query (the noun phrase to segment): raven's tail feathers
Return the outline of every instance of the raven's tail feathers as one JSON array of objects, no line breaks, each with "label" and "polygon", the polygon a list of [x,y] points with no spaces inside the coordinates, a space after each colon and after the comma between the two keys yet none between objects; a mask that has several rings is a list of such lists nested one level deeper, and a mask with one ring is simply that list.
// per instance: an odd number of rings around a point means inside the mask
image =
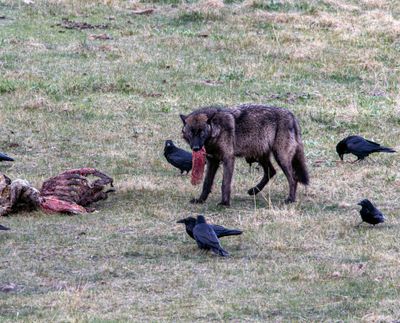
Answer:
[{"label": "raven's tail feathers", "polygon": [[393,153],[396,152],[394,149],[386,147],[379,147],[378,151],[381,152]]},{"label": "raven's tail feathers", "polygon": [[0,230],[10,230],[10,228],[8,228],[2,225],[0,225]]},{"label": "raven's tail feathers", "polygon": [[224,231],[219,234],[219,237],[229,236],[236,235],[240,235],[244,232],[243,231],[235,229],[228,229]]},{"label": "raven's tail feathers", "polygon": [[0,153],[0,161],[14,161],[14,159],[2,153]]}]

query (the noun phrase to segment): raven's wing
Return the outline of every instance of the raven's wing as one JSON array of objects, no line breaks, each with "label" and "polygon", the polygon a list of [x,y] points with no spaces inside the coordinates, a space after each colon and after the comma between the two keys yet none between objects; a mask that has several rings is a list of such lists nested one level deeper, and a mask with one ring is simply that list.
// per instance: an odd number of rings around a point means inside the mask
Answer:
[{"label": "raven's wing", "polygon": [[189,169],[189,171],[192,167],[192,153],[186,151],[179,148],[178,149],[179,155],[185,160],[184,163],[185,169]]},{"label": "raven's wing", "polygon": [[168,154],[166,157],[169,162],[176,167],[180,168],[189,169],[187,168],[191,169],[192,165],[192,158],[191,154],[186,155],[179,152],[175,152]]},{"label": "raven's wing", "polygon": [[378,147],[382,146],[381,145],[375,142],[365,139],[364,140],[373,146]]},{"label": "raven's wing", "polygon": [[209,225],[205,223],[203,224],[199,224],[194,227],[193,232],[195,239],[201,243],[202,244],[209,246],[210,248],[214,248],[219,249],[221,248],[219,240],[216,234],[210,225]]},{"label": "raven's wing", "polygon": [[376,146],[375,150],[373,151],[376,152],[386,152],[390,153],[397,152],[394,149],[387,147],[381,145],[372,141],[368,140],[365,140],[370,144],[372,144]]},{"label": "raven's wing", "polygon": [[373,218],[381,222],[384,222],[385,217],[384,216],[375,206],[373,210],[371,210],[371,214],[373,215]]},{"label": "raven's wing", "polygon": [[218,225],[210,225],[216,234],[218,238],[225,236],[235,235],[239,235],[242,234],[243,231],[234,229],[228,229],[222,226]]},{"label": "raven's wing", "polygon": [[175,152],[179,153],[183,158],[190,159],[191,161],[192,157],[192,153],[176,147]]},{"label": "raven's wing", "polygon": [[347,145],[348,150],[356,155],[358,154],[367,155],[378,150],[380,148],[380,144],[365,139],[361,137],[354,137],[346,143]]}]

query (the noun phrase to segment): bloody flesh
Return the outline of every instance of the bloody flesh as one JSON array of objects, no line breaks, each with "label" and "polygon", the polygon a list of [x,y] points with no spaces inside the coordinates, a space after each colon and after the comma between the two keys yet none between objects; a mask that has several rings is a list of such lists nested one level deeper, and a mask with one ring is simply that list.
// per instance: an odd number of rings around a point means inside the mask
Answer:
[{"label": "bloody flesh", "polygon": [[191,184],[193,185],[197,185],[201,183],[203,178],[203,176],[206,160],[206,152],[204,147],[202,147],[202,149],[196,152],[194,150],[192,153],[192,163]]}]

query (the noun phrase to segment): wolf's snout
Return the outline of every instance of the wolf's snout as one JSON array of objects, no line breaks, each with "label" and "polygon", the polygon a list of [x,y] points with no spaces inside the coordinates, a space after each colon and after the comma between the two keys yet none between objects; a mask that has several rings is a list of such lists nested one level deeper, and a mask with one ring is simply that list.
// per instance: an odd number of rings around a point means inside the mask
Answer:
[{"label": "wolf's snout", "polygon": [[192,148],[192,150],[196,152],[200,150],[200,146],[196,145],[195,144]]}]

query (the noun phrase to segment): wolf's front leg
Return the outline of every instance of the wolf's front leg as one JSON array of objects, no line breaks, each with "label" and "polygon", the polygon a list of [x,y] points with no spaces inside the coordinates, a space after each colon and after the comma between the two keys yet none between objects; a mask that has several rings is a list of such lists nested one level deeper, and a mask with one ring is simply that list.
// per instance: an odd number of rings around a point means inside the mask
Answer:
[{"label": "wolf's front leg", "polygon": [[211,191],[215,176],[216,173],[219,167],[219,165],[220,161],[216,159],[208,157],[207,158],[207,167],[205,179],[204,179],[202,191],[200,197],[196,199],[196,198],[191,200],[190,202],[195,204],[199,203],[203,203],[207,198],[209,194]]},{"label": "wolf's front leg", "polygon": [[224,169],[223,170],[222,192],[222,199],[219,205],[230,206],[231,184],[234,167],[234,157],[232,156],[233,157],[228,157],[224,159],[223,164]]}]

